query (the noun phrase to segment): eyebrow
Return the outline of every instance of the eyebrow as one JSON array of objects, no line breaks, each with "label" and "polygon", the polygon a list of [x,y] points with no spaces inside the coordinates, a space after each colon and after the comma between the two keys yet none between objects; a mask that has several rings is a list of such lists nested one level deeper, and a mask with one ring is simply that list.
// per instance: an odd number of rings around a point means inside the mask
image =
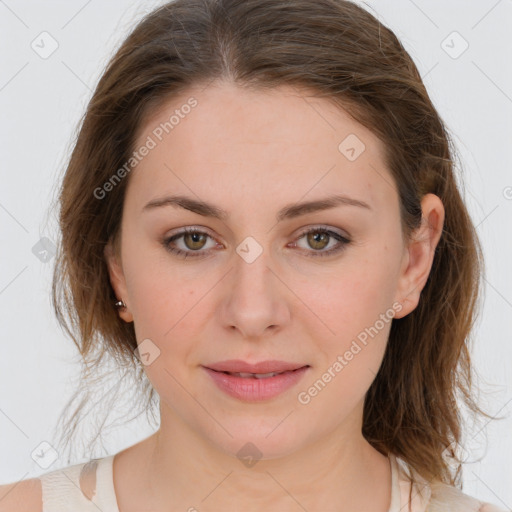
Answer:
[{"label": "eyebrow", "polygon": [[[366,209],[371,210],[370,205],[363,201],[344,195],[333,195],[322,199],[287,205],[278,212],[275,219],[279,222],[292,219],[312,212],[321,211],[344,205],[360,207]],[[172,206],[180,207],[193,212],[202,216],[215,218],[223,221],[227,220],[229,216],[228,212],[214,205],[182,195],[175,195],[155,199],[149,202],[143,207],[142,212],[151,211],[159,207]]]}]

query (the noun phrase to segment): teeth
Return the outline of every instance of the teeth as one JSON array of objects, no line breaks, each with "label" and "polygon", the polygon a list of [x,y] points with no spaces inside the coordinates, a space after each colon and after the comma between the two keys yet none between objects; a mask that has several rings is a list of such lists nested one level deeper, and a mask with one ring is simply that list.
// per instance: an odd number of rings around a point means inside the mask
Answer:
[{"label": "teeth", "polygon": [[262,374],[244,373],[227,372],[231,375],[244,378],[252,378],[263,379],[267,378],[272,377],[281,373],[282,372],[274,372]]}]

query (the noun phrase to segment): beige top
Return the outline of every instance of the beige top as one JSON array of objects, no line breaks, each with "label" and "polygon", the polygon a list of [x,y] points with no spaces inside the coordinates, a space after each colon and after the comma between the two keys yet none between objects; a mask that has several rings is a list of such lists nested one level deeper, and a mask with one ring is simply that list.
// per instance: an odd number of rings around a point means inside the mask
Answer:
[{"label": "beige top", "polygon": [[[114,486],[113,473],[113,461],[115,454],[102,458],[52,471],[39,476],[42,486],[43,512],[119,512]],[[417,480],[421,482],[412,486],[411,512],[507,512],[488,503],[484,503],[463,493],[456,488],[445,484],[431,485],[416,475]],[[392,477],[391,490],[391,502],[388,512],[408,512],[409,496],[411,488],[408,466],[400,459],[391,454],[389,456]]]}]

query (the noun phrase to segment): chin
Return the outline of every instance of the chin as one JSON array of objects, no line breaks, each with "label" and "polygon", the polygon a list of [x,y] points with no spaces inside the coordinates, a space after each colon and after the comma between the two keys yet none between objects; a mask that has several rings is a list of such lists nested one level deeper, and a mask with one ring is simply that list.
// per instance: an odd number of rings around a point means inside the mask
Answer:
[{"label": "chin", "polygon": [[287,416],[283,414],[280,418],[258,419],[256,426],[253,419],[245,418],[230,422],[224,422],[224,426],[232,436],[231,438],[224,430],[217,431],[213,439],[210,435],[210,442],[215,445],[226,454],[238,458],[241,462],[276,459],[287,456],[300,449],[306,443],[295,425],[286,419],[282,420]]}]

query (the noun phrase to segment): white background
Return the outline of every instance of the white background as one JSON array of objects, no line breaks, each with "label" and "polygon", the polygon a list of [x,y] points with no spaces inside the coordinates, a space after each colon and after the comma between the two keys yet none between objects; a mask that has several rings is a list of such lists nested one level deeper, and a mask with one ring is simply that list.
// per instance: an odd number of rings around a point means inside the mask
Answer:
[{"label": "white background", "polygon": [[[69,379],[79,371],[74,344],[61,332],[50,306],[50,281],[53,259],[44,264],[31,251],[42,236],[53,237],[55,212],[47,211],[71,146],[73,133],[96,83],[109,57],[141,16],[164,2],[136,1],[63,0],[59,1],[0,0],[0,155],[0,307],[2,334],[0,365],[0,482],[5,483],[45,473],[29,456],[39,443],[50,438],[62,407],[70,395]],[[455,139],[464,169],[465,197],[483,244],[486,259],[485,302],[474,335],[473,357],[482,385],[481,403],[487,411],[507,418],[488,423],[483,431],[473,434],[468,450],[481,461],[464,466],[464,492],[512,509],[512,334],[512,246],[511,233],[512,207],[511,136],[512,92],[511,41],[512,1],[422,0],[371,1],[366,7],[395,32],[415,61],[433,101]],[[153,432],[143,421],[118,428],[108,441],[104,455],[116,452]],[[60,46],[48,59],[42,59],[30,46],[42,31],[48,31]],[[451,58],[463,48],[464,40],[470,45],[458,58]],[[58,459],[50,469],[64,466]]]}]

